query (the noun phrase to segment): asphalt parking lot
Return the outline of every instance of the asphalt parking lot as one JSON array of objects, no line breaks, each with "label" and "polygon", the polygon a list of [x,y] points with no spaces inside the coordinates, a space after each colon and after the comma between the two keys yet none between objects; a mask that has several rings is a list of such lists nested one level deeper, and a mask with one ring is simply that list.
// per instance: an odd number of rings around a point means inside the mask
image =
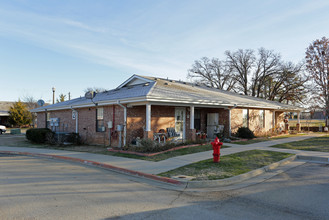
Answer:
[{"label": "asphalt parking lot", "polygon": [[307,163],[287,171],[261,183],[237,190],[214,192],[181,192],[164,189],[139,179],[102,169],[89,167],[82,165],[49,159],[1,154],[0,159],[0,219],[150,219],[202,219],[206,218],[217,219],[328,219],[329,213],[328,207],[329,201],[329,164]]}]

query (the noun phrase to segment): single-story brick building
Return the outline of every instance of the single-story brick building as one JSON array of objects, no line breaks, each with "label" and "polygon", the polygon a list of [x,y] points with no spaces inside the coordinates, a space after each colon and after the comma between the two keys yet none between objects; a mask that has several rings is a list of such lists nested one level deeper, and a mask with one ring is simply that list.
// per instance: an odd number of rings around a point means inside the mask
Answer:
[{"label": "single-story brick building", "polygon": [[137,138],[156,138],[160,130],[166,132],[170,136],[177,138],[194,140],[203,133],[212,139],[221,129],[227,135],[236,132],[238,128],[243,126],[248,127],[258,135],[278,130],[284,130],[283,112],[299,112],[304,109],[298,107],[248,96],[242,95],[197,84],[145,76],[134,75],[114,89],[91,96],[82,97],[63,102],[38,108],[31,111],[37,113],[37,127],[48,127],[55,131],[62,132],[78,132],[84,141],[91,144],[100,144],[118,146],[121,139],[123,145],[131,143]]}]

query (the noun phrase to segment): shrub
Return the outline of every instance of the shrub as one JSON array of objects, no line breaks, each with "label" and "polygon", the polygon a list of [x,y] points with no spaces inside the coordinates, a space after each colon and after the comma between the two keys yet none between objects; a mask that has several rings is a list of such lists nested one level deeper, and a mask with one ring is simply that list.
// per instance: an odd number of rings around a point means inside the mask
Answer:
[{"label": "shrub", "polygon": [[26,137],[29,141],[37,143],[46,143],[48,141],[49,137],[54,135],[54,134],[50,129],[46,128],[31,128],[26,131]]},{"label": "shrub", "polygon": [[66,138],[66,142],[67,142],[71,143],[75,145],[81,145],[82,143],[82,141],[80,135],[77,133],[75,133],[71,132],[73,133],[69,133]]},{"label": "shrub", "polygon": [[236,135],[241,138],[251,139],[255,138],[255,135],[254,134],[249,128],[245,127],[240,127],[237,132]]}]

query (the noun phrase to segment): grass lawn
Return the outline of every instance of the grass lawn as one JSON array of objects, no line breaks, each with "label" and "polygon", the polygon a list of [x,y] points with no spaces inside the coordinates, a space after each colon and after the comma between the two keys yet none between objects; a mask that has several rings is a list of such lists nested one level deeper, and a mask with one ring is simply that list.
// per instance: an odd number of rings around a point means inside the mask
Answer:
[{"label": "grass lawn", "polygon": [[299,150],[314,151],[329,152],[329,135],[326,136],[318,137],[308,139],[301,141],[292,142],[284,144],[281,144],[272,146],[270,147],[289,149]]},{"label": "grass lawn", "polygon": [[192,176],[196,178],[192,180],[211,180],[222,179],[231,177],[245,173],[250,171],[256,169],[263,167],[292,156],[292,154],[278,152],[257,150],[253,150],[249,151],[246,151],[221,157],[219,163],[213,163],[212,159],[202,161],[185,166],[163,173],[158,175],[168,177],[181,175]]},{"label": "grass lawn", "polygon": [[293,137],[305,135],[306,134],[303,133],[299,134],[290,134],[277,136],[269,137],[259,138],[243,141],[232,142],[232,144],[246,145],[256,143],[267,141],[278,139],[288,138]]},{"label": "grass lawn", "polygon": [[[106,146],[95,146],[87,145],[75,146],[71,145],[65,146],[59,146],[39,144],[34,144],[30,142],[26,139],[24,135],[7,135],[5,136],[0,136],[0,145],[18,147],[24,147],[41,148],[52,149],[72,151],[84,152],[93,153],[123,157],[137,159],[152,161],[159,161],[167,159],[173,157],[189,154],[206,151],[212,150],[212,146],[209,144],[187,148],[177,150],[168,152],[161,154],[149,157],[130,154],[121,153],[117,152],[112,152],[108,151]],[[222,148],[226,148],[230,146],[222,146]]]},{"label": "grass lawn", "polygon": [[[168,152],[165,153],[147,157],[148,156],[141,156],[132,154],[128,154],[117,152],[111,152],[106,149],[106,147],[98,146],[87,146],[89,145],[81,146],[77,146],[57,147],[53,147],[52,149],[68,150],[75,151],[84,152],[95,153],[114,156],[130,158],[143,160],[152,161],[159,161],[167,159],[173,157],[189,154],[206,151],[212,150],[212,146],[209,144],[205,145],[204,145],[187,148],[177,150]],[[222,146],[222,148],[226,148],[230,146],[228,146]]]}]

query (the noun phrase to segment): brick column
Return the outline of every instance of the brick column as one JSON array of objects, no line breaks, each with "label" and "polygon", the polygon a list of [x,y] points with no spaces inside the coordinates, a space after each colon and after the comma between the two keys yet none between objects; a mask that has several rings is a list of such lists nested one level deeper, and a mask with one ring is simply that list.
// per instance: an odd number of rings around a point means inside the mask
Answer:
[{"label": "brick column", "polygon": [[300,112],[297,112],[297,121],[296,128],[297,132],[300,132],[301,131],[300,122]]},{"label": "brick column", "polygon": [[153,131],[144,131],[144,139],[149,139],[153,140]]},{"label": "brick column", "polygon": [[194,141],[196,140],[196,129],[190,129],[191,136],[191,140]]},{"label": "brick column", "polygon": [[289,124],[287,123],[285,123],[285,132],[286,134],[289,133]]}]

